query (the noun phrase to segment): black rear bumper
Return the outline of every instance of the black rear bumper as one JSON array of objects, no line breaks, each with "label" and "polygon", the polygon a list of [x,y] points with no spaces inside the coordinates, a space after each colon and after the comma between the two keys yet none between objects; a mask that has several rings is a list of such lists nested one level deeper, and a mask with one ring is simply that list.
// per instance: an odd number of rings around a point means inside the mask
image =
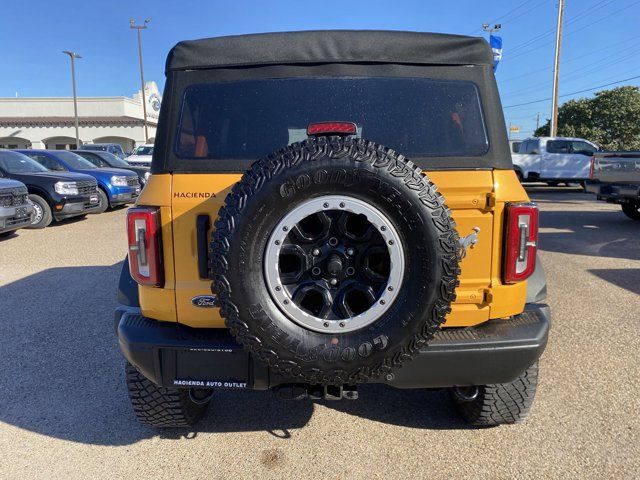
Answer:
[{"label": "black rear bumper", "polygon": [[587,181],[585,185],[586,191],[597,195],[597,199],[606,201],[610,203],[626,203],[630,202],[634,203],[640,201],[640,185],[636,184],[601,183],[597,181]]},{"label": "black rear bumper", "polygon": [[[176,388],[235,388],[266,389],[296,381],[278,377],[239,345],[226,329],[194,329],[175,323],[157,321],[143,317],[137,308],[123,307],[116,309],[116,326],[120,349],[128,361],[134,365],[149,379],[160,386]],[[412,361],[386,378],[374,382],[385,383],[398,388],[433,388],[510,382],[516,378],[542,354],[547,342],[550,320],[550,308],[543,304],[528,304],[522,314],[507,320],[493,320],[475,327],[445,329],[437,333],[429,345],[421,350]]]}]

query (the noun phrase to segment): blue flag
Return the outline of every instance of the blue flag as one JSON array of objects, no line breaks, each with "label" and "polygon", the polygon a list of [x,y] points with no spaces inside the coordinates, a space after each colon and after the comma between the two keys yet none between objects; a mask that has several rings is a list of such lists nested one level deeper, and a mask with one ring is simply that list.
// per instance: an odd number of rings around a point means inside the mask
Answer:
[{"label": "blue flag", "polygon": [[497,69],[498,64],[502,57],[502,38],[494,35],[490,35],[490,45],[493,53],[493,57],[494,63],[493,67],[494,73]]}]

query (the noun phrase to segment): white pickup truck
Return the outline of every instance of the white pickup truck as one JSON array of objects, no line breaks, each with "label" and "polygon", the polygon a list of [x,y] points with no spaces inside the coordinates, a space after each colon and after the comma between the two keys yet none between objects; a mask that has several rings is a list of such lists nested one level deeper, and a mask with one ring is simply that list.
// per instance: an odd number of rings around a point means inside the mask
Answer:
[{"label": "white pickup truck", "polygon": [[561,183],[577,182],[581,183],[588,179],[592,155],[599,149],[597,145],[581,138],[559,137],[533,137],[522,141],[518,153],[512,155],[514,167],[521,181],[539,181],[554,185]]}]

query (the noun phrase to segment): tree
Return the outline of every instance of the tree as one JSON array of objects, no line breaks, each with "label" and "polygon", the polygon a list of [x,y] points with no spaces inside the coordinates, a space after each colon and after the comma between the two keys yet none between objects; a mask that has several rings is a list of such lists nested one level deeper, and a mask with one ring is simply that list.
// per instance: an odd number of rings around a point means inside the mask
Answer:
[{"label": "tree", "polygon": [[[582,98],[568,101],[561,105],[558,112],[558,135],[585,138],[598,144],[605,150],[640,150],[640,88],[633,86],[624,86],[613,89],[597,92],[593,98]],[[549,121],[535,131],[534,136],[548,136],[550,129]]]}]

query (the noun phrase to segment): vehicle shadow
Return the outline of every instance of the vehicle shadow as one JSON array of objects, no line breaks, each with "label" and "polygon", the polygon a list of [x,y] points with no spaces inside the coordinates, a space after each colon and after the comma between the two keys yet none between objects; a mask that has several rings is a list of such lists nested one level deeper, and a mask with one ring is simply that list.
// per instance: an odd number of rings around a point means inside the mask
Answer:
[{"label": "vehicle shadow", "polygon": [[[0,372],[0,421],[26,430],[53,437],[81,443],[104,445],[127,445],[154,436],[169,438],[192,438],[193,432],[186,429],[158,431],[137,424],[128,400],[124,377],[124,361],[119,351],[114,333],[112,312],[116,304],[115,289],[121,267],[119,263],[111,266],[70,267],[49,269],[0,287],[0,350],[3,354]],[[198,432],[267,431],[281,438],[288,438],[290,430],[304,427],[312,416],[314,405],[310,402],[284,402],[269,392],[223,392],[215,393],[209,414],[197,427]]]},{"label": "vehicle shadow", "polygon": [[412,428],[437,430],[468,429],[474,428],[463,421],[453,409],[446,389],[436,390],[414,389],[397,389],[381,384],[368,384],[358,387],[359,397],[356,401],[345,400],[341,401],[325,401],[319,402],[329,408],[366,419],[382,423]]},{"label": "vehicle shadow", "polygon": [[45,228],[51,228],[62,227],[66,225],[70,225],[82,222],[86,220],[87,220],[87,215],[83,215],[69,218],[58,221],[52,221],[52,223],[47,227]]},{"label": "vehicle shadow", "polygon": [[588,272],[612,284],[625,289],[640,296],[640,268],[632,269],[587,269]]},{"label": "vehicle shadow", "polygon": [[540,212],[539,248],[544,251],[591,256],[640,260],[640,236],[638,236],[638,223],[626,218],[622,212],[612,211],[547,211]]}]

